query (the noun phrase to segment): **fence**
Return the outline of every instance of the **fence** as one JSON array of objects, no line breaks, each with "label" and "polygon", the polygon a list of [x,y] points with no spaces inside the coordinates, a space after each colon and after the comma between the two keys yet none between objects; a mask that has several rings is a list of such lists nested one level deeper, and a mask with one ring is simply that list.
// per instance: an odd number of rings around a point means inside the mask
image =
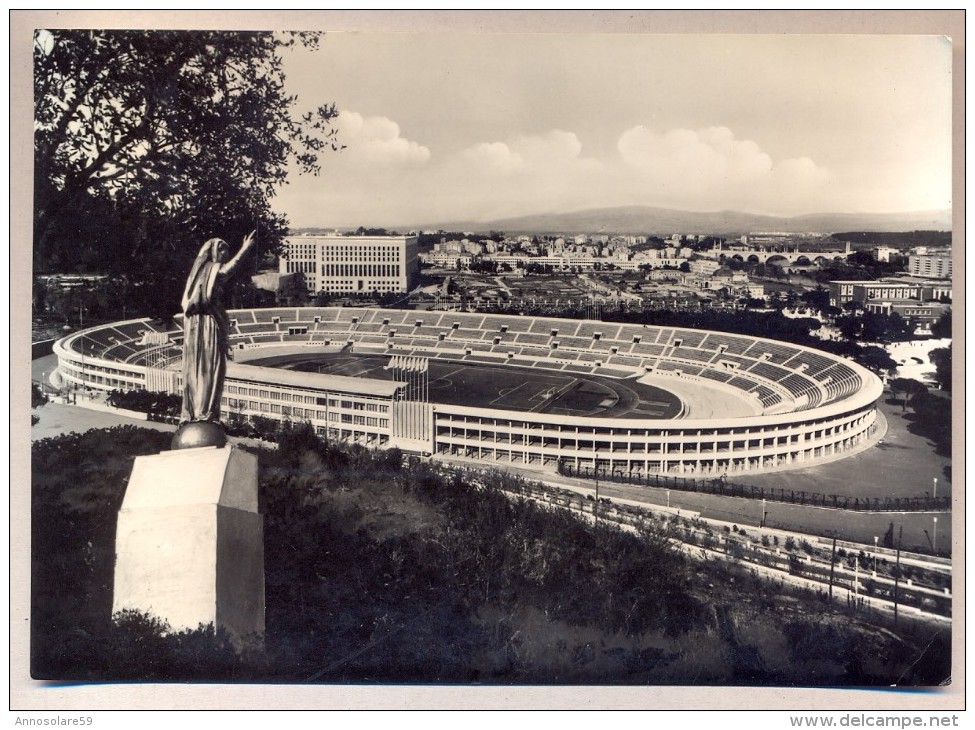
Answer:
[{"label": "fence", "polygon": [[864,512],[950,512],[950,497],[873,497],[833,495],[783,488],[769,488],[730,482],[723,478],[709,479],[698,479],[672,476],[656,473],[632,473],[616,471],[594,470],[588,467],[576,468],[569,464],[559,463],[559,474],[583,479],[666,488],[678,491],[760,500],[783,503]]}]

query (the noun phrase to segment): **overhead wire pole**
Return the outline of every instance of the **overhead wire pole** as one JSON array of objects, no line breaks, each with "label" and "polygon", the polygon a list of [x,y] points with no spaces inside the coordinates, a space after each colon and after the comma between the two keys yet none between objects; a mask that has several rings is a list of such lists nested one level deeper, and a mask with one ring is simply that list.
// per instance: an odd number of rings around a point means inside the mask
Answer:
[{"label": "overhead wire pole", "polygon": [[832,540],[832,545],[829,582],[829,602],[831,606],[833,602],[833,596],[834,574],[836,555],[836,537],[834,533]]},{"label": "overhead wire pole", "polygon": [[899,575],[900,577],[900,557],[903,526],[900,524],[896,553],[896,562],[894,574],[893,610],[894,626],[897,627],[898,621]]}]

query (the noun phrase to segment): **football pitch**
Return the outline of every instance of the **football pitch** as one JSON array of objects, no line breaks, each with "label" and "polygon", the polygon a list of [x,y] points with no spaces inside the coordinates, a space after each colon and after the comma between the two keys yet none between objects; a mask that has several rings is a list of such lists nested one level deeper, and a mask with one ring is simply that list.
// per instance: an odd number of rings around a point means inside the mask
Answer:
[{"label": "football pitch", "polygon": [[[649,385],[589,375],[579,375],[506,365],[475,364],[429,359],[429,400],[435,403],[570,416],[593,416],[619,418],[660,419],[674,418],[681,413],[681,401],[670,392]],[[394,371],[387,368],[390,359],[380,355],[329,354],[288,355],[264,358],[251,364],[309,372],[386,380],[394,379]]]}]

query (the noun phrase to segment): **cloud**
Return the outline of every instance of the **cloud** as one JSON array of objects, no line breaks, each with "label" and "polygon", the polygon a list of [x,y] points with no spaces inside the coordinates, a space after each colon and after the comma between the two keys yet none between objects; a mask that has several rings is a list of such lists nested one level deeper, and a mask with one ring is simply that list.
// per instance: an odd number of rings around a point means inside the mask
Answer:
[{"label": "cloud", "polygon": [[556,129],[540,135],[516,137],[512,143],[515,150],[526,159],[538,164],[552,164],[570,162],[579,159],[582,149],[582,144],[574,133]]},{"label": "cloud", "polygon": [[526,162],[522,157],[510,149],[507,144],[499,142],[491,143],[478,143],[459,152],[460,163],[467,168],[472,175],[485,174],[497,174],[504,175],[524,171],[526,167]]},{"label": "cloud", "polygon": [[378,116],[366,117],[356,112],[348,111],[340,111],[336,124],[339,134],[339,141],[347,147],[342,154],[357,161],[371,164],[392,165],[422,165],[430,160],[431,154],[428,148],[416,142],[400,136],[400,128],[398,124],[386,117]]},{"label": "cloud", "polygon": [[692,201],[696,208],[718,208],[737,207],[741,209],[775,211],[793,210],[811,195],[819,193],[829,180],[829,172],[807,157],[787,158],[776,162],[753,141],[737,139],[728,127],[713,127],[697,130],[679,128],[660,133],[643,126],[636,126],[623,132],[618,139],[617,148],[622,162],[632,174],[634,182],[645,192],[662,196],[665,203],[675,205]]},{"label": "cloud", "polygon": [[677,128],[661,133],[639,125],[619,133],[616,147],[600,159],[588,154],[576,133],[557,128],[537,134],[516,134],[503,139],[474,142],[454,152],[438,155],[419,143],[403,138],[399,125],[388,118],[342,112],[340,137],[348,149],[331,158],[335,165],[313,184],[302,204],[298,204],[299,189],[283,194],[326,225],[383,225],[458,220],[489,220],[533,213],[635,205],[657,206],[688,210],[735,210],[774,214],[794,214],[829,208],[841,209],[842,191],[828,171],[808,157],[798,156],[776,160],[753,140],[739,139],[730,128],[718,126],[697,130]]},{"label": "cloud", "polygon": [[618,148],[624,162],[631,167],[653,174],[692,176],[707,184],[720,180],[741,182],[760,178],[769,174],[773,165],[771,158],[752,141],[735,139],[733,132],[725,127],[713,127],[701,130],[674,129],[662,134],[638,125],[626,131],[619,137]]},{"label": "cloud", "polygon": [[518,135],[505,142],[500,141],[476,143],[460,151],[457,162],[465,167],[465,174],[475,176],[482,174],[493,175],[514,175],[551,174],[553,170],[563,168],[580,160],[582,144],[574,133],[556,129],[539,135]]}]

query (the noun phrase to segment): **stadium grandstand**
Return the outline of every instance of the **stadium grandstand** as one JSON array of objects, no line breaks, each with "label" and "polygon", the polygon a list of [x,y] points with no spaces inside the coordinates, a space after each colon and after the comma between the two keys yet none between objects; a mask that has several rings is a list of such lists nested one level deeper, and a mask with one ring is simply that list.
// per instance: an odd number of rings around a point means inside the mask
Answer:
[{"label": "stadium grandstand", "polygon": [[[742,474],[805,467],[862,447],[874,433],[882,384],[871,372],[848,360],[797,345],[749,336],[689,329],[509,315],[368,308],[306,307],[230,311],[232,349],[223,401],[224,419],[261,416],[310,422],[321,434],[378,447],[395,446],[418,452],[552,470],[560,462],[578,468],[637,475],[655,473],[679,476]],[[99,389],[143,389],[179,392],[182,330],[180,317],[167,324],[142,319],[118,322],[76,332],[55,343],[61,382]],[[413,378],[427,378],[420,388]]]}]

